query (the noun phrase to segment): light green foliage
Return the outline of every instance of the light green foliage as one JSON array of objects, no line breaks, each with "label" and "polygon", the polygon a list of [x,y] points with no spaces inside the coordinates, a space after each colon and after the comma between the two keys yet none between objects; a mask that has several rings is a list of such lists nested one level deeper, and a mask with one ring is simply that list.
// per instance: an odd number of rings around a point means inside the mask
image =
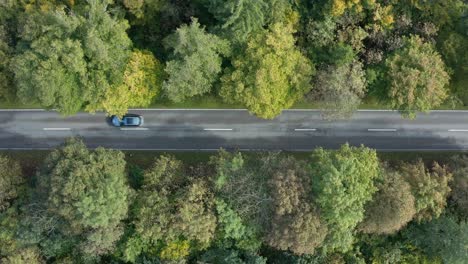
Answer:
[{"label": "light green foliage", "polygon": [[318,71],[315,81],[314,89],[311,93],[311,97],[322,106],[322,115],[327,119],[345,119],[350,117],[359,106],[363,97],[365,96],[367,83],[366,84],[365,74],[363,70],[363,65],[359,61],[355,61],[349,64],[340,66],[327,66],[323,69]]},{"label": "light green foliage", "polygon": [[162,156],[156,160],[152,167],[145,172],[144,177],[144,183],[137,199],[137,208],[135,214],[135,225],[137,233],[145,240],[155,243],[160,240],[167,239],[174,239],[175,235],[170,233],[169,227],[172,217],[172,205],[169,199],[171,194],[177,190],[177,186],[183,177],[182,172],[182,163],[171,157]]},{"label": "light green foliage", "polygon": [[53,217],[60,217],[64,221],[59,230],[66,236],[75,235],[82,237],[82,242],[78,245],[83,254],[90,256],[98,256],[106,253],[113,248],[114,243],[120,238],[122,231],[120,226],[121,222],[127,215],[129,199],[129,189],[126,181],[124,156],[122,152],[100,148],[90,152],[82,142],[75,140],[70,140],[65,146],[52,152],[47,158],[39,176],[39,191],[45,190],[47,195],[47,209]]},{"label": "light green foliage", "polygon": [[320,246],[324,240],[327,233],[327,229],[320,219],[319,213],[311,202],[309,188],[310,190],[310,182],[307,176],[307,172],[306,165],[291,158],[284,158],[268,164],[272,166],[275,162],[276,167],[271,168],[273,173],[270,183],[275,212],[271,220],[272,223],[271,230],[266,237],[266,242],[272,247],[281,250],[289,250],[298,255],[307,254],[313,254],[316,248]]},{"label": "light green foliage", "polygon": [[366,204],[365,209],[365,217],[364,221],[360,223],[359,228],[363,233],[384,234],[391,234],[396,232],[405,226],[410,221],[411,221],[416,213],[415,204],[415,199],[411,191],[411,187],[398,172],[387,169],[383,175],[381,181],[377,185],[378,191],[374,196],[371,201]]},{"label": "light green foliage", "polygon": [[451,190],[448,183],[452,180],[452,175],[445,166],[440,166],[436,161],[428,171],[423,162],[420,160],[414,164],[408,163],[401,164],[400,170],[402,174],[411,186],[412,192],[415,198],[415,204],[416,214],[415,219],[419,221],[424,220],[430,220],[433,218],[438,218],[442,213],[446,205],[446,200]]},{"label": "light green foliage", "polygon": [[28,247],[30,248],[26,248],[20,249],[13,254],[4,258],[0,259],[0,262],[4,264],[46,264],[45,260],[41,257],[40,250],[36,247]]},{"label": "light green foliage", "polygon": [[0,155],[0,212],[10,207],[12,201],[18,197],[23,187],[25,181],[23,177],[21,169],[17,161],[12,160],[6,156]]},{"label": "light green foliage", "polygon": [[391,56],[385,62],[388,71],[387,76],[389,85],[388,90],[388,97],[392,108],[401,111],[404,117],[415,118],[417,110],[425,112],[438,106],[447,98],[447,86],[449,82],[449,76],[443,61],[440,56],[431,44],[422,42],[424,41],[420,38],[414,35],[405,40],[405,46],[398,50]]},{"label": "light green foliage", "polygon": [[184,193],[179,199],[178,212],[176,222],[178,227],[185,238],[199,243],[200,248],[207,248],[213,238],[216,226],[216,217],[213,210],[214,202],[214,198],[206,182],[200,180],[192,182],[184,191]]},{"label": "light green foliage", "polygon": [[267,1],[263,0],[203,0],[208,9],[221,24],[221,30],[225,36],[233,39],[238,42],[244,43],[250,35],[252,35],[260,31],[265,24],[267,19],[266,13],[268,10],[268,6]]},{"label": "light green foliage", "polygon": [[116,89],[122,82],[122,74],[125,68],[130,52],[131,43],[125,32],[128,27],[128,22],[112,17],[107,10],[105,2],[95,1],[89,1],[89,3],[72,12],[62,10],[50,11],[37,11],[27,15],[20,31],[22,41],[27,45],[21,45],[20,52],[12,61],[12,65],[18,90],[17,95],[25,103],[38,102],[45,108],[55,108],[60,112],[67,115],[75,113],[84,107],[88,111],[92,112],[100,109],[105,95],[108,90]]},{"label": "light green foliage", "polygon": [[16,236],[19,227],[19,223],[20,219],[18,209],[13,207],[7,209],[0,213],[0,257],[12,254],[18,247],[19,242]]},{"label": "light green foliage", "polygon": [[404,234],[409,242],[421,248],[428,256],[436,258],[440,257],[443,261],[443,263],[458,264],[464,264],[468,258],[468,225],[466,221],[457,222],[452,216],[443,216],[439,218],[419,225],[412,225]]},{"label": "light green foliage", "polygon": [[257,250],[261,245],[261,240],[255,236],[255,230],[249,226],[244,224],[244,222],[238,215],[235,211],[228,207],[228,206],[224,201],[220,200],[215,200],[218,223],[218,234],[221,244],[229,244],[229,242],[233,241],[233,243],[236,247],[244,250],[253,251]]},{"label": "light green foliage", "polygon": [[364,205],[371,200],[373,195],[377,189],[374,185],[374,181],[377,177],[379,172],[379,163],[377,157],[376,152],[363,146],[359,147],[351,147],[347,144],[342,146],[339,150],[329,150],[317,149],[313,152],[312,159],[310,166],[311,171],[312,183],[315,199],[321,210],[321,214],[328,224],[329,232],[325,241],[324,250],[345,252],[350,249],[353,242],[353,230],[364,217]]},{"label": "light green foliage", "polygon": [[222,86],[220,94],[226,102],[236,102],[244,104],[250,112],[262,118],[266,118],[271,119],[280,114],[281,111],[290,107],[306,93],[312,88],[309,83],[313,71],[309,62],[296,48],[294,42],[293,29],[291,25],[278,23],[271,26],[270,30],[264,30],[252,37],[243,53],[235,57],[232,62],[233,68],[227,70],[222,78]]},{"label": "light green foliage", "polygon": [[142,241],[151,245],[147,250],[154,251],[159,243],[164,245],[159,254],[162,259],[179,259],[185,257],[191,248],[192,243],[197,244],[199,249],[208,247],[213,238],[216,226],[216,217],[214,213],[214,198],[206,182],[201,180],[193,180],[183,187],[188,179],[184,179],[181,162],[172,157],[162,156],[144,173],[144,183],[138,197],[134,223],[138,235],[143,239]]},{"label": "light green foliage", "polygon": [[112,90],[107,90],[104,101],[102,102],[104,110],[110,115],[117,115],[121,116],[127,113],[129,107],[147,107],[152,102],[153,98],[160,94],[162,84],[163,72],[161,63],[155,58],[151,52],[147,51],[134,50],[127,65],[123,75],[123,84]]},{"label": "light green foliage", "polygon": [[168,80],[164,82],[163,89],[170,100],[176,102],[180,102],[187,98],[203,94],[211,91],[212,85],[217,79],[218,75],[221,71],[222,55],[229,55],[229,43],[215,35],[206,33],[204,28],[200,26],[197,19],[193,19],[192,23],[188,26],[184,25],[177,29],[175,33],[171,35],[164,40],[164,44],[167,49],[173,50],[171,58],[167,63],[165,70],[169,76]]}]

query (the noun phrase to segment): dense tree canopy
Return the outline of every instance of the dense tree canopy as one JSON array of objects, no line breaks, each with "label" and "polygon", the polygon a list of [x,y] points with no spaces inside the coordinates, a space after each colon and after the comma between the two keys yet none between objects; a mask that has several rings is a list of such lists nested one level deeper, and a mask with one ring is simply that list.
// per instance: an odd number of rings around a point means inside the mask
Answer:
[{"label": "dense tree canopy", "polygon": [[200,26],[197,19],[193,19],[192,23],[188,26],[184,25],[177,29],[175,33],[167,37],[164,42],[167,49],[173,50],[165,70],[170,78],[164,83],[163,88],[167,96],[171,101],[180,102],[187,98],[206,93],[210,91],[213,83],[217,80],[218,74],[222,71],[221,64],[222,60],[221,56],[229,54],[229,42],[216,36],[205,32],[204,28]]},{"label": "dense tree canopy", "polygon": [[446,205],[446,200],[451,190],[448,183],[452,180],[452,175],[445,166],[441,166],[437,163],[435,163],[428,169],[426,168],[424,163],[420,160],[415,163],[406,163],[402,164],[400,170],[405,178],[411,186],[413,194],[415,198],[416,219],[420,221],[424,219],[428,220],[439,217],[443,211]]},{"label": "dense tree canopy", "polygon": [[266,239],[269,245],[281,250],[289,250],[299,255],[306,254],[313,254],[315,249],[321,245],[324,240],[327,233],[327,228],[321,220],[318,211],[312,202],[311,193],[307,191],[310,185],[305,164],[297,161],[291,158],[277,160],[277,166],[271,180],[271,185],[273,202],[275,206],[271,230]]},{"label": "dense tree canopy", "polygon": [[12,160],[5,156],[0,155],[0,212],[10,206],[12,201],[18,197],[22,187],[25,181],[23,177],[21,169],[18,163]]},{"label": "dense tree canopy", "polygon": [[329,231],[324,246],[326,250],[346,252],[351,248],[353,241],[353,230],[364,218],[364,205],[373,198],[371,197],[377,189],[373,184],[379,173],[379,165],[376,152],[363,146],[358,148],[347,145],[343,145],[339,150],[330,150],[318,149],[313,152],[312,159],[310,165],[310,171],[312,179],[312,187],[316,201],[319,205],[321,209],[321,214],[328,224]]},{"label": "dense tree canopy", "polygon": [[48,157],[39,174],[39,183],[38,192],[43,193],[45,206],[52,219],[56,218],[61,219],[57,228],[57,233],[50,243],[61,243],[53,239],[72,240],[80,243],[74,245],[86,256],[98,256],[110,252],[122,233],[121,221],[126,218],[129,204],[129,188],[126,182],[124,157],[122,152],[100,148],[90,152],[81,141],[71,140],[63,147],[52,152]]},{"label": "dense tree canopy", "polygon": [[355,61],[348,64],[336,67],[337,66],[328,66],[324,69],[318,71],[316,76],[314,88],[310,96],[314,101],[318,102],[323,108],[322,112],[326,119],[330,119],[349,118],[355,110],[359,107],[361,100],[364,96],[366,91],[366,81],[364,71],[360,62]]},{"label": "dense tree canopy", "polygon": [[384,171],[381,182],[377,183],[378,190],[370,202],[366,204],[366,214],[363,222],[360,223],[360,230],[365,233],[388,234],[394,233],[404,227],[407,223],[411,221],[416,213],[415,204],[415,199],[411,191],[411,186],[408,184],[398,171]]},{"label": "dense tree canopy", "polygon": [[146,107],[152,102],[153,98],[160,94],[163,76],[162,70],[162,66],[158,60],[153,56],[151,52],[147,51],[134,50],[132,53],[124,72],[123,79],[124,77],[123,83],[115,89],[107,90],[104,101],[102,103],[104,110],[111,115],[124,115],[127,111],[129,107]]},{"label": "dense tree canopy", "polygon": [[447,86],[449,82],[449,77],[445,65],[440,56],[430,43],[424,43],[422,39],[417,36],[413,36],[405,40],[405,46],[395,52],[392,56],[387,59],[386,64],[388,68],[388,77],[389,87],[388,94],[393,108],[402,112],[407,117],[414,118],[417,111],[427,111],[440,105],[447,97]]},{"label": "dense tree canopy", "polygon": [[63,114],[72,114],[84,108],[89,111],[99,110],[105,95],[109,90],[114,90],[122,84],[122,75],[129,56],[131,42],[125,31],[128,29],[128,23],[111,15],[107,10],[105,2],[95,1],[90,1],[83,7],[78,9],[74,12],[64,9],[44,11],[35,11],[24,16],[20,34],[22,43],[19,54],[15,57],[12,64],[18,91],[18,96],[24,103],[39,102],[43,107],[56,109]]},{"label": "dense tree canopy", "polygon": [[443,216],[435,220],[418,225],[412,225],[405,234],[408,240],[415,245],[421,247],[427,255],[435,257],[442,257],[443,263],[464,264],[468,258],[468,253],[467,249],[468,241],[468,225],[466,221],[458,222],[452,217],[448,216]]},{"label": "dense tree canopy", "polygon": [[233,66],[232,69],[227,69],[222,79],[222,87],[220,93],[224,100],[232,103],[236,102],[244,104],[251,113],[263,118],[273,118],[279,114],[283,109],[291,107],[295,102],[303,97],[303,95],[311,89],[310,82],[312,71],[311,65],[299,50],[295,49],[292,25],[286,24],[278,23],[271,26],[270,30],[264,30],[250,39],[246,48],[243,53],[235,57],[232,62]]}]

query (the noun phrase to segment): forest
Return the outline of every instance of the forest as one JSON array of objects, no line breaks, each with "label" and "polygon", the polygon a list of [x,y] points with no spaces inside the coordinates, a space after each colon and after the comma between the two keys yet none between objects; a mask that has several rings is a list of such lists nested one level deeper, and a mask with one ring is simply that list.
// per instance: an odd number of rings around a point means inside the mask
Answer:
[{"label": "forest", "polygon": [[196,103],[214,99],[217,105],[247,108],[253,114],[261,118],[271,119],[295,105],[302,105],[323,110],[323,117],[329,119],[347,118],[361,106],[399,110],[404,118],[416,118],[416,112],[439,108],[448,109],[468,107],[468,48],[466,2],[462,0],[172,0],[2,0],[0,6],[0,103],[16,106],[33,106],[56,110],[65,115],[71,115],[79,111],[104,111],[111,115],[124,115],[130,107],[148,107],[159,102],[171,102],[187,108],[200,106]]},{"label": "forest", "polygon": [[0,154],[0,259],[2,264],[68,263],[193,263],[260,264],[264,263],[319,264],[369,263],[382,264],[400,263],[417,264],[464,264],[468,258],[468,155],[455,155],[438,162],[429,158],[412,157],[406,160],[383,158],[373,150],[363,146],[353,147],[346,144],[337,150],[326,150],[319,148],[301,156],[278,152],[248,153],[221,150],[201,160],[189,160],[170,154],[153,155],[144,166],[128,153],[105,148],[89,149],[78,139],[71,138],[59,148],[42,155],[37,167],[30,165],[31,159],[19,159],[11,153]]}]

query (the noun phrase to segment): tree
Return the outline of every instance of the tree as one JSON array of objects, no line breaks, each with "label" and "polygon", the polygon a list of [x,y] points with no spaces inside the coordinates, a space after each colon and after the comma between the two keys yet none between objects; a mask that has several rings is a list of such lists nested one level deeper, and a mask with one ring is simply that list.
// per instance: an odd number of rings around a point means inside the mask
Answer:
[{"label": "tree", "polygon": [[248,37],[259,31],[261,31],[266,22],[267,18],[266,13],[268,9],[268,5],[266,1],[262,0],[203,0],[204,4],[217,20],[221,22],[222,25],[220,27],[225,36],[233,39],[238,42],[243,43],[247,41]]},{"label": "tree", "polygon": [[160,94],[162,83],[162,66],[158,60],[153,56],[151,52],[144,50],[134,50],[128,62],[123,76],[124,76],[123,84],[114,90],[107,90],[103,104],[104,110],[110,115],[117,115],[121,116],[127,113],[129,107],[146,107],[152,102],[153,98]]},{"label": "tree", "polygon": [[271,119],[278,115],[282,110],[290,107],[307,92],[311,89],[309,82],[312,74],[312,67],[306,58],[296,49],[293,35],[294,31],[291,25],[287,24],[276,23],[268,30],[264,30],[252,37],[243,53],[235,57],[232,62],[233,67],[227,70],[222,78],[222,85],[220,93],[221,97],[227,102],[234,103],[236,102],[244,104],[250,112],[260,117]]},{"label": "tree", "polygon": [[9,70],[9,65],[10,61],[13,56],[13,52],[12,41],[8,33],[9,33],[4,25],[4,21],[0,18],[0,23],[3,23],[0,26],[0,58],[3,58],[0,62],[0,100],[7,100],[11,101],[14,97],[14,89],[12,89],[13,85],[13,75],[10,69]]},{"label": "tree", "polygon": [[274,200],[275,212],[271,220],[272,221],[271,230],[267,235],[266,240],[269,245],[280,250],[289,250],[296,254],[313,254],[316,248],[320,246],[324,240],[327,233],[327,228],[321,221],[318,212],[315,207],[311,202],[309,189],[310,183],[307,177],[306,166],[290,157],[278,161],[277,165],[277,169],[272,176],[271,182],[272,196]]},{"label": "tree", "polygon": [[271,198],[268,192],[267,179],[260,168],[257,170],[247,165],[241,153],[231,153],[221,150],[217,155],[212,157],[210,161],[215,170],[213,177],[216,195],[221,200],[226,204],[226,210],[233,210],[234,214],[240,218],[240,222],[248,227],[246,233],[247,240],[254,242],[256,236],[261,237],[264,231],[268,229],[268,221],[271,217]]},{"label": "tree", "polygon": [[[60,233],[57,236],[72,239],[78,239],[77,249],[81,252],[83,256],[94,257],[109,253],[122,234],[121,222],[127,215],[129,200],[129,188],[126,182],[124,154],[120,151],[108,150],[100,148],[90,152],[81,141],[71,139],[63,147],[52,152],[47,158],[38,176],[39,183],[38,191],[45,194],[47,212],[52,218],[60,219],[57,229]],[[54,236],[50,235],[52,241]]]},{"label": "tree", "polygon": [[200,263],[215,263],[236,264],[266,264],[267,259],[261,256],[232,249],[212,248],[205,252],[200,258]]},{"label": "tree", "polygon": [[415,204],[415,199],[411,191],[411,187],[398,172],[387,169],[383,175],[381,181],[377,185],[378,190],[371,201],[365,205],[365,216],[364,221],[360,223],[359,228],[363,233],[384,234],[392,234],[404,227],[407,223],[411,221],[416,213]]},{"label": "tree", "polygon": [[322,70],[318,71],[315,82],[314,89],[311,93],[310,97],[321,104],[323,108],[322,113],[326,119],[332,119],[349,118],[359,106],[366,92],[366,82],[365,75],[361,62],[355,61],[349,64],[340,66],[327,66]]},{"label": "tree", "polygon": [[177,29],[175,33],[167,37],[164,41],[165,48],[173,50],[171,58],[167,63],[165,71],[169,75],[169,79],[164,82],[163,89],[170,100],[176,102],[180,102],[187,98],[206,93],[210,91],[214,82],[217,80],[218,75],[221,71],[222,55],[229,55],[229,43],[215,35],[206,33],[204,28],[200,26],[197,19],[194,18],[190,26],[184,25]]},{"label": "tree", "polygon": [[8,264],[42,264],[46,263],[44,259],[42,257],[40,253],[40,250],[36,247],[28,247],[30,248],[26,248],[18,250],[18,251],[11,255],[0,259],[1,263]]},{"label": "tree", "polygon": [[142,239],[144,244],[149,244],[148,251],[157,250],[161,258],[168,259],[179,259],[185,257],[193,245],[197,244],[199,248],[206,248],[212,240],[216,226],[216,217],[214,213],[214,206],[213,195],[210,191],[206,182],[202,180],[194,180],[187,184],[183,172],[182,163],[170,156],[162,156],[144,173],[144,183],[137,199],[134,224],[137,232]]},{"label": "tree", "polygon": [[345,252],[349,250],[353,242],[353,230],[364,218],[364,205],[372,199],[372,195],[377,191],[373,181],[377,178],[379,171],[379,162],[375,151],[363,146],[359,147],[350,147],[347,143],[338,150],[325,150],[320,148],[315,150],[312,155],[312,159],[310,165],[310,171],[313,183],[312,188],[316,202],[320,207],[321,216],[327,222],[329,231],[324,244],[325,251],[338,251]]},{"label": "tree", "polygon": [[404,163],[399,167],[402,174],[411,186],[412,192],[415,198],[415,206],[416,212],[415,219],[419,221],[426,220],[430,220],[433,218],[438,218],[442,213],[446,205],[447,198],[451,190],[448,183],[452,180],[452,175],[445,166],[441,166],[435,161],[429,171],[426,167],[422,161],[423,160],[419,160],[415,163]]},{"label": "tree", "polygon": [[447,86],[449,82],[449,76],[445,68],[446,68],[440,56],[431,44],[423,42],[421,38],[413,35],[405,40],[405,46],[398,50],[386,60],[385,64],[388,69],[387,75],[388,81],[388,95],[389,101],[393,109],[400,110],[404,117],[414,118],[416,115],[416,111],[427,111],[440,105],[447,97]]},{"label": "tree", "polygon": [[468,259],[468,252],[466,248],[468,244],[468,224],[464,221],[459,223],[452,217],[447,215],[422,224],[414,224],[404,232],[404,237],[411,243],[419,247],[429,256],[442,258],[443,263],[459,264],[466,263],[466,259]]},{"label": "tree", "polygon": [[453,180],[450,185],[452,190],[451,197],[459,213],[466,218],[468,218],[468,158],[465,156],[457,156],[452,159],[451,166],[453,169]]},{"label": "tree", "polygon": [[0,155],[0,212],[10,207],[12,201],[18,197],[22,189],[23,185],[25,181],[22,174],[21,168],[17,162],[5,156]]},{"label": "tree", "polygon": [[127,36],[128,23],[124,20],[111,16],[107,9],[106,1],[93,1],[68,12],[62,10],[38,11],[25,15],[23,26],[20,30],[22,45],[20,45],[19,54],[12,60],[12,66],[18,90],[17,95],[24,103],[39,102],[44,108],[54,108],[63,114],[69,115],[75,113],[84,107],[88,111],[92,112],[101,109],[105,95],[108,90],[114,90],[122,84],[122,77],[130,52],[131,41]]}]

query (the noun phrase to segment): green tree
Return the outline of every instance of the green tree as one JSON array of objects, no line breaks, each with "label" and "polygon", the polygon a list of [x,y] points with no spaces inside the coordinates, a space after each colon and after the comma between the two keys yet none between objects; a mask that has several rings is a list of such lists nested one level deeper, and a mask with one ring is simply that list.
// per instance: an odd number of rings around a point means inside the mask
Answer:
[{"label": "green tree", "polygon": [[310,82],[312,72],[312,68],[308,60],[296,49],[292,25],[278,23],[271,26],[270,30],[264,30],[252,37],[243,53],[235,57],[232,62],[233,67],[227,70],[222,78],[222,85],[220,94],[226,102],[234,103],[236,102],[244,104],[250,112],[260,117],[270,119],[280,114],[282,110],[290,107],[307,92],[311,89]]},{"label": "green tree", "polygon": [[425,164],[420,160],[415,163],[405,163],[400,166],[401,173],[411,186],[412,192],[415,198],[415,204],[416,212],[415,219],[419,221],[424,220],[430,220],[433,218],[438,218],[442,213],[447,204],[446,200],[451,190],[448,183],[452,180],[452,175],[445,166],[441,166],[435,161],[430,169],[426,169]]},{"label": "green tree", "polygon": [[457,264],[464,264],[468,258],[468,224],[464,221],[458,223],[452,216],[443,216],[423,224],[417,224],[410,226],[404,235],[409,242],[421,248],[428,256],[437,258],[438,257],[442,258],[444,263]]},{"label": "green tree", "polygon": [[268,5],[266,1],[262,0],[203,0],[204,4],[213,15],[221,24],[220,28],[224,35],[225,36],[233,39],[241,43],[245,43],[249,36],[261,31],[267,20],[267,15]]},{"label": "green tree", "polygon": [[415,118],[417,111],[427,111],[440,105],[447,97],[447,86],[449,82],[449,77],[445,65],[440,56],[430,43],[424,43],[422,39],[414,35],[405,40],[405,46],[398,50],[386,60],[388,84],[388,99],[393,109],[400,110],[404,117]]},{"label": "green tree", "polygon": [[5,156],[0,155],[0,212],[10,207],[12,201],[18,197],[23,187],[25,181],[22,174],[21,168],[19,165],[19,163]]},{"label": "green tree", "polygon": [[[129,200],[129,188],[126,182],[124,154],[120,151],[108,150],[101,148],[91,151],[80,141],[72,139],[64,146],[52,152],[47,158],[38,176],[39,183],[38,191],[44,194],[47,211],[52,219],[60,219],[57,229],[60,233],[58,237],[66,239],[77,239],[79,243],[74,246],[86,257],[93,257],[109,253],[122,234],[121,222],[127,215]],[[50,243],[63,243],[63,239],[55,242],[52,235]]]},{"label": "green tree", "polygon": [[232,249],[212,248],[205,252],[200,258],[200,263],[204,263],[209,264],[213,263],[238,264],[266,264],[267,259],[261,256]]},{"label": "green tree", "polygon": [[451,167],[453,168],[453,180],[450,185],[452,190],[451,197],[456,207],[458,212],[464,217],[468,219],[468,157],[464,156],[458,156],[454,157],[451,163]]},{"label": "green tree", "polygon": [[175,33],[169,36],[164,40],[164,44],[167,49],[173,50],[171,58],[167,63],[165,71],[169,75],[169,79],[164,82],[163,89],[170,100],[176,102],[180,102],[187,98],[207,93],[211,90],[213,83],[217,80],[218,76],[221,71],[222,55],[229,55],[229,42],[216,36],[205,32],[204,28],[200,26],[197,19],[194,18],[190,26],[184,25],[177,29]]},{"label": "green tree", "polygon": [[151,104],[153,98],[160,94],[162,84],[163,72],[161,63],[155,58],[151,52],[143,50],[134,50],[127,64],[124,74],[123,84],[112,90],[107,90],[104,101],[102,102],[104,110],[110,115],[117,115],[121,116],[127,113],[129,107],[146,107]]},{"label": "green tree", "polygon": [[177,259],[184,258],[192,247],[207,248],[213,239],[216,226],[216,217],[214,211],[214,198],[206,182],[200,179],[188,181],[184,176],[182,163],[172,157],[162,155],[144,175],[144,183],[137,198],[134,224],[137,232],[145,244],[149,245],[147,249],[150,253],[156,251],[162,259]]},{"label": "green tree", "polygon": [[327,233],[327,227],[320,221],[320,216],[312,203],[310,195],[310,185],[305,164],[297,161],[290,157],[278,161],[270,183],[275,212],[271,220],[272,221],[271,230],[267,235],[266,240],[269,245],[280,250],[289,250],[296,254],[313,254],[316,248],[320,246],[324,240]]},{"label": "green tree", "polygon": [[365,75],[362,64],[356,60],[348,65],[336,66],[329,65],[322,70],[318,71],[315,81],[314,89],[309,96],[323,106],[322,115],[327,119],[333,119],[350,118],[353,113],[359,106],[363,97],[365,96],[367,83],[366,82]]},{"label": "green tree", "polygon": [[407,223],[411,221],[416,213],[415,204],[415,199],[411,191],[411,187],[398,172],[387,169],[383,175],[381,181],[377,183],[378,192],[374,196],[372,200],[365,205],[365,216],[364,221],[360,223],[359,228],[363,233],[384,234],[392,234],[404,227]]},{"label": "green tree", "polygon": [[26,14],[20,30],[21,42],[19,46],[19,53],[11,62],[18,90],[16,95],[25,103],[38,102],[45,108],[55,108],[60,112],[67,115],[75,113],[83,108],[91,112],[101,109],[104,98],[107,91],[116,89],[122,84],[123,74],[130,52],[131,41],[127,36],[128,23],[111,15],[107,10],[107,2],[92,0],[74,10],[68,11],[62,10],[38,11]]},{"label": "green tree", "polygon": [[321,210],[321,215],[327,223],[329,231],[324,244],[325,251],[338,251],[345,252],[350,249],[354,239],[353,232],[355,228],[364,218],[364,205],[372,199],[372,195],[378,190],[374,185],[374,181],[377,177],[379,172],[379,162],[375,151],[363,146],[359,147],[351,147],[347,144],[342,146],[339,150],[326,150],[319,148],[313,152],[310,167],[314,197]]},{"label": "green tree", "polygon": [[[256,170],[246,164],[247,162],[244,158],[241,153],[231,153],[221,150],[217,155],[212,157],[210,162],[215,169],[214,183],[216,195],[220,201],[217,202],[217,209],[225,215],[220,215],[221,226],[224,230],[223,238],[234,239],[240,248],[248,249],[252,249],[259,245],[258,240],[268,228],[269,219],[271,215],[271,200],[267,186],[267,175],[263,174],[260,169]],[[244,229],[243,225],[247,226]]]},{"label": "green tree", "polygon": [[0,259],[1,263],[8,264],[46,264],[45,260],[41,257],[40,250],[36,247],[30,247],[28,248],[24,248],[17,251],[13,254],[4,258]]},{"label": "green tree", "polygon": [[10,60],[13,56],[13,50],[11,37],[10,37],[3,20],[0,16],[0,23],[3,25],[0,25],[0,58],[3,58],[0,62],[0,100],[6,100],[10,101],[14,98],[13,79],[13,75],[9,67]]}]

